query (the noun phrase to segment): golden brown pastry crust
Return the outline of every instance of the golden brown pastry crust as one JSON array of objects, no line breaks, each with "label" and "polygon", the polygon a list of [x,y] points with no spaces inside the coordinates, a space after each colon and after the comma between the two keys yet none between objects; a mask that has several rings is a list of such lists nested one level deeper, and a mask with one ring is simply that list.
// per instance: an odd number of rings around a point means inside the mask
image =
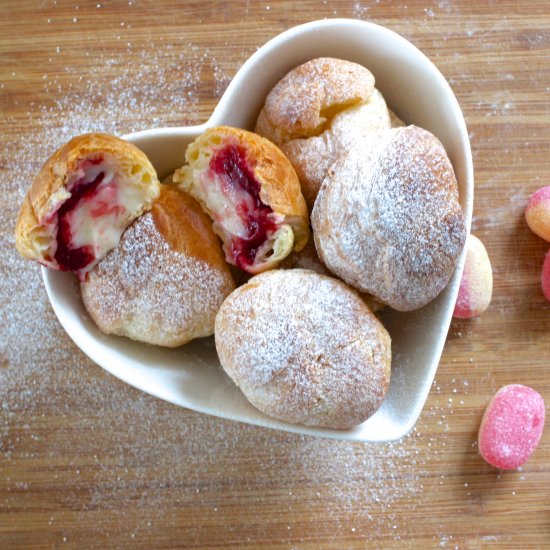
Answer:
[{"label": "golden brown pastry crust", "polygon": [[[295,171],[285,155],[270,141],[246,130],[230,127],[215,127],[208,130],[193,142],[186,151],[186,158],[189,164],[175,172],[173,180],[198,200],[206,211],[211,213],[210,207],[197,192],[197,173],[208,169],[208,161],[216,151],[230,145],[235,145],[245,148],[247,160],[253,168],[254,176],[260,184],[260,197],[263,203],[269,206],[275,214],[284,215],[284,222],[292,228],[292,233],[285,237],[290,240],[281,245],[286,251],[285,256],[293,249],[300,250],[309,239],[309,218],[307,209]],[[280,259],[275,255],[259,271],[275,267]],[[219,235],[224,241],[224,235]],[[214,230],[218,231],[215,224]]]},{"label": "golden brown pastry crust", "polygon": [[288,142],[289,140],[317,135],[324,131],[331,118],[339,111],[369,99],[374,89],[374,77],[366,68],[352,62],[334,58],[316,58],[297,67],[285,75],[275,86],[267,96],[265,105],[259,117],[255,131],[279,145]]},{"label": "golden brown pastry crust", "polygon": [[[325,265],[320,259],[314,244],[314,239],[310,239],[306,245],[302,250],[293,252],[280,263],[279,268],[284,269],[300,269],[313,271],[321,275],[336,277]],[[358,293],[373,313],[377,313],[385,307],[381,302],[369,294],[363,293]]]},{"label": "golden brown pastry crust", "polygon": [[218,237],[213,233],[210,220],[195,199],[175,186],[169,185],[162,185],[159,197],[152,205],[151,214],[154,224],[160,235],[173,251],[204,262],[225,273],[229,270],[224,258]]},{"label": "golden brown pastry crust", "polygon": [[[219,127],[208,130],[202,136],[206,142],[211,132],[221,137],[225,140],[233,140],[246,148],[248,158],[255,160],[254,175],[261,183],[260,196],[263,202],[272,208],[274,212],[284,215],[286,219],[297,220],[294,227],[296,249],[302,248],[308,240],[309,232],[308,226],[309,220],[299,182],[294,169],[280,149],[268,140],[254,133],[241,129],[229,127]],[[196,142],[199,147],[201,142]]]},{"label": "golden brown pastry crust", "polygon": [[[96,158],[102,155],[110,155],[119,161],[128,173],[128,177],[135,177],[137,172],[142,177],[144,186],[158,187],[156,172],[143,152],[133,145],[123,140],[107,134],[92,133],[75,137],[55,152],[46,162],[35,178],[25,197],[16,225],[15,234],[17,249],[22,256],[55,267],[55,263],[48,253],[50,247],[48,242],[51,238],[44,226],[70,194],[66,188],[72,176],[83,160]],[[158,195],[157,188],[152,197]]]},{"label": "golden brown pastry crust", "polygon": [[39,237],[38,229],[40,225],[38,220],[31,200],[30,193],[26,193],[18,217],[15,230],[15,244],[16,248],[21,255],[28,259],[34,259],[40,261],[40,257],[37,253],[37,247],[34,241]]},{"label": "golden brown pastry crust", "polygon": [[90,271],[88,281],[81,284],[82,297],[86,308],[97,326],[105,333],[126,336],[142,342],[171,347],[182,345],[194,338],[213,335],[215,316],[223,301],[236,286],[225,261],[219,240],[212,230],[211,221],[194,199],[174,186],[161,185],[160,195],[149,212],[137,219],[123,235],[118,246]]},{"label": "golden brown pastry crust", "polygon": [[321,135],[302,139],[295,139],[281,145],[281,149],[296,170],[308,208],[311,211],[323,181],[330,167],[348,147],[372,133],[390,127],[390,116],[383,97],[378,90],[374,90],[368,101],[350,107],[334,115],[330,125]]},{"label": "golden brown pastry crust", "polygon": [[230,295],[223,304],[216,318],[215,334],[216,348],[223,368],[240,388],[250,402],[264,413],[287,422],[339,429],[349,428],[364,421],[376,411],[384,399],[390,380],[391,346],[389,334],[356,293],[341,281],[306,270],[273,270],[254,277]]},{"label": "golden brown pastry crust", "polygon": [[[241,282],[245,282],[247,273],[239,269],[235,266],[229,264],[229,268],[231,272],[233,279],[238,286]],[[161,183],[163,185],[171,185],[175,186],[177,185],[174,181],[174,171],[164,179]],[[211,222],[210,218],[207,217],[208,218],[210,224]],[[188,193],[184,193],[189,197]]]},{"label": "golden brown pastry crust", "polygon": [[329,168],[352,143],[375,131],[390,128],[390,116],[383,97],[374,87],[374,77],[367,69],[355,63],[333,58],[319,58],[308,62],[289,72],[271,91],[257,121],[256,132],[276,142],[292,164],[298,175],[306,202],[310,211],[326,174]]},{"label": "golden brown pastry crust", "polygon": [[331,167],[318,196],[312,215],[312,222],[317,250],[321,259],[329,269],[355,288],[371,294],[382,302],[402,312],[420,308],[438,295],[448,283],[465,242],[466,232],[463,213],[459,203],[458,188],[452,166],[441,143],[429,132],[412,125],[384,131],[374,135],[369,142],[359,143],[352,147]]}]

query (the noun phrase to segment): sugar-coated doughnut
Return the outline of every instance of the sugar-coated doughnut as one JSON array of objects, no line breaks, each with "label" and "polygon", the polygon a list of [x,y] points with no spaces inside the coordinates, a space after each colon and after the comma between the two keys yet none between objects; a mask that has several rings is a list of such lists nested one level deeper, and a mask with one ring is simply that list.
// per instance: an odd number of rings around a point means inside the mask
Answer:
[{"label": "sugar-coated doughnut", "polygon": [[270,271],[254,277],[225,300],[216,318],[215,335],[216,347],[222,366],[252,404],[267,415],[292,423],[341,429],[349,428],[364,421],[378,409],[384,398],[390,380],[391,344],[389,334],[357,294],[341,281],[306,270],[294,269]]},{"label": "sugar-coated doughnut", "polygon": [[466,256],[465,263],[453,316],[457,318],[468,319],[482,314],[488,307],[491,301],[493,284],[493,277],[491,264],[485,247],[481,241],[471,233],[466,240]]},{"label": "sugar-coated doughnut", "polygon": [[383,97],[374,87],[374,77],[366,68],[353,62],[332,58],[317,58],[298,66],[281,79],[270,92],[256,124],[256,131],[279,145],[296,169],[308,207],[312,209],[316,197],[328,169],[352,142],[371,132],[390,127],[390,115]]},{"label": "sugar-coated doughnut", "polygon": [[537,190],[530,198],[526,207],[525,212],[526,221],[531,230],[536,234],[550,243],[550,186],[546,186]]},{"label": "sugar-coated doughnut", "polygon": [[448,283],[466,238],[464,218],[458,199],[458,188],[452,166],[441,143],[429,132],[414,125],[382,131],[350,147],[330,169],[324,181],[312,213],[312,224],[316,247],[320,257],[330,270],[349,284],[397,310],[406,311],[420,308],[438,295]]},{"label": "sugar-coated doughnut", "polygon": [[223,301],[235,287],[228,265],[225,261],[220,242],[212,230],[211,221],[195,200],[174,186],[162,185],[160,195],[150,211],[138,218],[124,233],[117,247],[109,252],[104,259],[91,270],[87,281],[80,284],[83,301],[91,317],[104,333],[125,336],[147,343],[171,347],[181,345],[194,338],[213,335],[215,316]]},{"label": "sugar-coated doughnut", "polygon": [[34,180],[24,200],[16,226],[16,247],[24,257],[35,260],[51,268],[75,272],[82,281],[88,272],[117,244],[123,231],[136,217],[149,208],[159,192],[159,184],[155,170],[145,155],[132,144],[110,135],[94,133],[75,137],[53,154],[46,162]]},{"label": "sugar-coated doughnut", "polygon": [[543,398],[540,394],[530,387],[518,384],[511,384],[503,387],[496,393],[487,407],[482,419],[478,436],[478,445],[481,456],[490,464],[498,468],[507,469],[515,469],[525,463],[532,454],[537,446],[543,431],[545,419],[545,407]]},{"label": "sugar-coated doughnut", "polygon": [[187,165],[175,172],[174,181],[198,200],[213,220],[213,228],[222,240],[227,262],[251,273],[258,273],[274,267],[294,249],[301,250],[309,238],[309,219],[307,209],[296,174],[287,158],[273,143],[251,132],[231,127],[216,127],[208,130],[188,146],[186,153]]}]

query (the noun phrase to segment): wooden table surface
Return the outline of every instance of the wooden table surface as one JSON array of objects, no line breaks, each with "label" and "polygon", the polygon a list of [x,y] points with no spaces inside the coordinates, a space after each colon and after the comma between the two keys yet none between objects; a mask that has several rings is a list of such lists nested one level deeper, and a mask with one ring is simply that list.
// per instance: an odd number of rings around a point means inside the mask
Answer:
[{"label": "wooden table surface", "polygon": [[[3,0],[0,12],[0,105],[1,109],[0,286],[0,548],[310,548],[549,548],[550,544],[550,429],[546,429],[536,453],[520,471],[500,472],[485,464],[477,453],[476,436],[482,413],[494,391],[506,383],[525,383],[537,389],[550,404],[550,303],[543,298],[538,278],[548,245],[529,231],[522,216],[527,197],[550,180],[550,7],[547,1],[419,1],[185,2],[136,0],[80,2]],[[315,439],[225,421],[173,406],[129,387],[88,360],[64,333],[49,306],[37,267],[18,258],[13,249],[13,226],[25,189],[50,152],[72,136],[95,129],[120,134],[156,126],[195,124],[206,120],[239,66],[268,39],[295,24],[327,17],[349,17],[374,21],[397,31],[425,52],[448,79],[465,114],[473,148],[476,182],[473,230],[486,244],[494,267],[495,285],[492,307],[479,319],[453,322],[430,396],[415,430],[402,441],[383,446]]]}]

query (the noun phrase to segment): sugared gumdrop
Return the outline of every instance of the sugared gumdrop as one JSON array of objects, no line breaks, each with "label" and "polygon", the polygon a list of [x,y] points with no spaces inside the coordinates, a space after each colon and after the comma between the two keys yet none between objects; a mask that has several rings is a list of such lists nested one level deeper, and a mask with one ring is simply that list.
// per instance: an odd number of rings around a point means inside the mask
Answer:
[{"label": "sugared gumdrop", "polygon": [[481,241],[473,235],[469,235],[466,244],[466,258],[458,295],[453,314],[454,317],[464,319],[472,318],[484,312],[489,305],[492,297],[493,278],[491,264],[485,247]]},{"label": "sugared gumdrop", "polygon": [[532,388],[518,384],[511,384],[503,387],[494,395],[483,416],[478,437],[478,445],[480,454],[489,464],[502,469],[516,469],[527,461],[534,451],[540,439],[543,430],[545,417],[545,406],[542,396]]},{"label": "sugared gumdrop", "polygon": [[533,232],[544,239],[550,242],[550,186],[546,186],[537,190],[530,198],[525,210],[525,217],[528,225]]}]

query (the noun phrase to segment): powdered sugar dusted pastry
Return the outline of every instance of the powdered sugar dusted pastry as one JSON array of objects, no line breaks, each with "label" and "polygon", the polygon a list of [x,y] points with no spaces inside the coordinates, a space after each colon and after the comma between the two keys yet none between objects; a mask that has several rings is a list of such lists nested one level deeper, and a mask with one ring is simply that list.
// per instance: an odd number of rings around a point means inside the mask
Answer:
[{"label": "powdered sugar dusted pastry", "polygon": [[312,208],[316,197],[328,169],[351,143],[365,134],[390,127],[390,116],[383,97],[374,87],[374,77],[367,69],[355,63],[333,58],[318,58],[299,66],[286,75],[271,91],[257,121],[256,131],[278,144],[296,169],[308,207]]},{"label": "powdered sugar dusted pastry", "polygon": [[363,142],[351,147],[330,169],[321,189],[312,214],[312,222],[317,250],[321,259],[334,273],[353,286],[372,295],[397,310],[405,311],[420,308],[438,295],[448,283],[466,238],[464,219],[458,199],[458,188],[452,166],[441,143],[429,132],[413,125],[384,131]]},{"label": "powdered sugar dusted pastry", "polygon": [[368,101],[359,104],[348,108],[334,115],[331,125],[320,135],[302,139],[295,139],[281,145],[281,149],[295,168],[301,183],[303,193],[310,210],[312,209],[320,188],[329,168],[350,145],[364,136],[381,129],[390,128],[390,120],[388,111],[382,95],[375,89]]},{"label": "powdered sugar dusted pastry", "polygon": [[257,127],[267,138],[279,145],[294,139],[317,135],[326,129],[334,114],[345,108],[358,104],[369,99],[374,90],[374,76],[365,68],[355,63],[335,58],[318,58],[309,61],[293,69],[278,82],[267,96],[265,105],[259,116]]},{"label": "powdered sugar dusted pastry", "polygon": [[51,156],[39,172],[25,198],[16,226],[16,247],[24,257],[35,260],[51,268],[74,272],[83,280],[88,272],[111,249],[117,244],[123,231],[136,217],[149,208],[159,192],[159,185],[156,173],[146,156],[132,144],[110,135],[95,133],[76,137],[62,147]]},{"label": "powdered sugar dusted pastry", "polygon": [[230,127],[218,127],[209,129],[189,146],[186,152],[186,159],[189,164],[175,172],[174,181],[198,200],[213,220],[213,229],[222,239],[227,261],[250,273],[257,273],[274,267],[294,249],[300,250],[309,238],[309,222],[307,210],[298,179],[289,161],[273,143],[253,133]]},{"label": "powdered sugar dusted pastry", "polygon": [[215,337],[217,351],[223,368],[241,389],[249,401],[264,413],[287,422],[341,429],[346,429],[364,421],[376,411],[382,402],[389,384],[391,357],[390,337],[385,329],[355,292],[340,281],[311,271],[298,270],[274,270],[257,276],[231,294],[223,304],[216,318]]},{"label": "powdered sugar dusted pastry", "polygon": [[235,287],[218,239],[212,230],[211,221],[195,200],[174,186],[161,185],[161,194],[150,211],[138,218],[124,233],[117,247],[90,271],[88,281],[81,284],[83,301],[93,320],[104,333],[127,336],[138,341],[170,347],[181,345],[192,339],[213,334],[215,316],[224,299]]}]

